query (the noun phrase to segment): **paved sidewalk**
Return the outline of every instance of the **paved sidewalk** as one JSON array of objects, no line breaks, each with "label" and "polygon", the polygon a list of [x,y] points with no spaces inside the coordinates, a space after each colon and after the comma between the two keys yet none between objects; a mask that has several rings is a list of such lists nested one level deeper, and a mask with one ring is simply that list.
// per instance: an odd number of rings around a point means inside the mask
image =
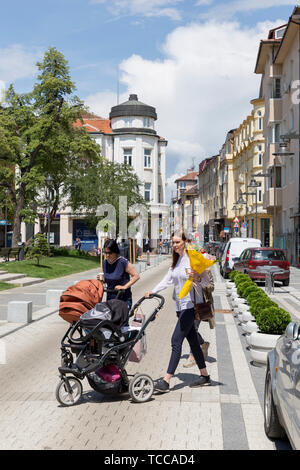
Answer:
[{"label": "paved sidewalk", "polygon": [[[211,331],[207,323],[201,324],[201,334],[211,343],[207,365],[213,381],[213,387],[201,389],[190,389],[187,385],[197,377],[197,368],[183,369],[184,359],[188,357],[188,344],[184,342],[183,355],[173,381],[170,393],[163,395],[155,394],[150,402],[143,404],[133,404],[127,396],[115,398],[104,396],[91,390],[86,379],[83,383],[84,393],[82,401],[76,406],[64,409],[55,401],[55,389],[58,382],[57,368],[60,363],[60,340],[68,325],[55,314],[47,317],[3,338],[7,355],[7,364],[0,366],[0,449],[105,449],[109,450],[134,449],[170,450],[239,449],[269,449],[280,448],[281,444],[272,442],[266,438],[263,426],[262,395],[264,370],[251,367],[239,328],[232,314],[218,313],[216,317],[217,328]],[[156,380],[165,373],[170,354],[170,340],[176,321],[171,288],[164,292],[166,306],[147,330],[148,353],[140,364],[129,363],[127,373],[146,372]],[[158,282],[166,272],[170,264],[169,260],[143,273],[141,279],[134,287],[134,300],[138,299]],[[216,310],[229,309],[225,291],[225,283],[220,277],[218,268],[214,266]],[[143,311],[149,314],[155,301],[149,300]],[[58,287],[59,280],[51,286]]]}]

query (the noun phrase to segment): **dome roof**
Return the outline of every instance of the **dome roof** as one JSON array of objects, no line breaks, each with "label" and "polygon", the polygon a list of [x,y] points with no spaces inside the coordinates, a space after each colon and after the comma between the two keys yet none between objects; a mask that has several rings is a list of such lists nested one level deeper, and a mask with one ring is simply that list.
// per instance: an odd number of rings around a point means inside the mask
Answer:
[{"label": "dome roof", "polygon": [[157,121],[157,116],[155,108],[138,101],[138,98],[136,94],[131,94],[128,101],[118,105],[111,108],[111,111],[109,117],[111,119],[116,117],[131,116],[135,116],[150,117]]}]

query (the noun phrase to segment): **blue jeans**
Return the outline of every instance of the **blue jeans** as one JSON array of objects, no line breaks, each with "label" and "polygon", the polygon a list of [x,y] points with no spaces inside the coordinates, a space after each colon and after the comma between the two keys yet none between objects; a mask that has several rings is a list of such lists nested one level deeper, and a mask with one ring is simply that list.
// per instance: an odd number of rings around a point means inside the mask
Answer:
[{"label": "blue jeans", "polygon": [[173,334],[171,342],[172,348],[172,352],[167,372],[169,374],[174,375],[180,359],[182,350],[182,344],[185,338],[186,338],[189,344],[197,365],[201,369],[205,369],[206,366],[203,353],[199,343],[198,335],[195,328],[194,321],[194,308],[177,312],[178,320]]}]

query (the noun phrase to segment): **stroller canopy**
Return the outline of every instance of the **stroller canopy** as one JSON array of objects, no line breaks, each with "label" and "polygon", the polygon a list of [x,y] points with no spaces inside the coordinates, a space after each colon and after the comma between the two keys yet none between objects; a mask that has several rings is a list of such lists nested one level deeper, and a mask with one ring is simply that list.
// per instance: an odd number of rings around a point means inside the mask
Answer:
[{"label": "stroller canopy", "polygon": [[71,324],[78,321],[82,314],[92,309],[98,303],[102,302],[103,292],[103,287],[100,281],[92,279],[93,280],[86,280],[80,281],[74,285],[69,287],[60,298],[59,315],[65,320]]},{"label": "stroller canopy", "polygon": [[83,327],[90,328],[96,326],[100,321],[107,320],[112,322],[115,326],[121,327],[127,324],[129,314],[127,302],[122,301],[117,299],[113,299],[106,302],[100,303],[98,304],[92,309],[83,314],[80,319],[80,323]]}]

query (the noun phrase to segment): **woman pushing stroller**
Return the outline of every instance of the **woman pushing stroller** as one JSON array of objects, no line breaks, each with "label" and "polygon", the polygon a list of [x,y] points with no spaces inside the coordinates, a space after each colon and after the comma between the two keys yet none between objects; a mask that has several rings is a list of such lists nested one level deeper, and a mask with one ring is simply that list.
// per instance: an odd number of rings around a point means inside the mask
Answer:
[{"label": "woman pushing stroller", "polygon": [[[211,284],[211,279],[206,270],[200,275],[191,269],[190,260],[186,250],[187,237],[182,233],[172,235],[173,249],[173,258],[172,265],[168,272],[161,282],[155,286],[152,292],[147,292],[144,297],[149,297],[151,293],[158,293],[170,286],[174,286],[176,297],[176,311],[178,319],[171,341],[172,347],[172,352],[167,372],[164,377],[156,382],[155,390],[164,393],[169,392],[171,379],[175,372],[181,356],[182,344],[185,338],[189,343],[193,356],[200,371],[200,377],[194,382],[190,384],[190,387],[197,387],[210,386],[211,382],[210,377],[207,371],[204,356],[200,346],[198,336],[194,324],[195,317],[194,308],[194,303],[199,304],[204,302],[204,298],[202,288],[209,288]],[[182,288],[189,277],[192,277],[198,288],[194,290],[195,300],[191,291],[183,298],[180,300],[178,296]]]}]

